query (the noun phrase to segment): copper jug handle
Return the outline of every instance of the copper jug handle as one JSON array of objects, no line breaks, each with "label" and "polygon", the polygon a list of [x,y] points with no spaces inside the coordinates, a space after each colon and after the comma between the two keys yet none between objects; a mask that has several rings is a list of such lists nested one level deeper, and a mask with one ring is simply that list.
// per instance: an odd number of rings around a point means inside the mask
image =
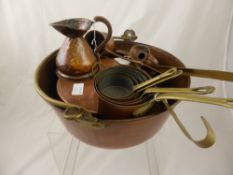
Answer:
[{"label": "copper jug handle", "polygon": [[106,38],[102,41],[98,47],[96,48],[95,53],[99,53],[100,51],[111,38],[112,34],[112,28],[110,22],[105,18],[101,16],[96,16],[94,19],[95,22],[100,22],[104,23],[107,27],[108,30]]}]

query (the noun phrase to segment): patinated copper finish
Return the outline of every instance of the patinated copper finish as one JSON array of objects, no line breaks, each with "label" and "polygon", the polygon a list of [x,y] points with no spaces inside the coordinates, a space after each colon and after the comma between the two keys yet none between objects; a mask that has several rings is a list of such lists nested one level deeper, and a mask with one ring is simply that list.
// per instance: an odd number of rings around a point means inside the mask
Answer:
[{"label": "patinated copper finish", "polygon": [[143,63],[153,67],[154,66],[159,64],[158,60],[152,55],[150,53],[150,49],[144,45],[136,45],[131,48],[130,48],[129,52],[129,56],[133,59],[140,61]]},{"label": "patinated copper finish", "polygon": [[[92,77],[89,78],[77,80],[72,80],[61,78],[58,79],[57,84],[57,91],[58,95],[64,102],[72,104],[79,106],[81,106],[86,109],[90,111],[95,114],[97,114],[98,110],[98,98],[96,92],[95,94],[94,85],[94,78]],[[114,59],[110,59],[105,58],[101,60],[100,70],[106,69],[106,68],[115,66],[119,65]],[[72,92],[74,84],[78,84],[76,83],[83,83],[84,85],[83,94],[81,95],[73,95]]]},{"label": "patinated copper finish", "polygon": [[[91,78],[80,80],[70,80],[62,79],[60,78],[57,83],[57,91],[59,96],[64,102],[80,106],[86,109],[95,114],[99,113],[98,112],[98,98],[93,88],[94,85],[93,78]],[[72,94],[72,91],[74,84],[79,84],[77,83],[82,83],[84,86],[83,90],[83,94],[79,95],[76,95]]]},{"label": "patinated copper finish", "polygon": [[[57,22],[51,24],[55,29],[63,34],[67,37],[61,47],[57,55],[56,61],[57,69],[57,73],[60,77],[67,78],[71,75],[73,80],[73,77],[91,73],[93,69],[97,64],[97,60],[96,56],[91,48],[87,42],[83,37],[83,36],[90,28],[93,23],[91,20],[83,18],[78,18],[74,19],[70,19]],[[97,54],[105,45],[111,37],[112,33],[112,29],[110,23],[103,17],[98,16],[93,19],[97,22],[101,22],[105,24],[108,28],[108,32],[106,38],[99,45],[96,49]]]},{"label": "patinated copper finish", "polygon": [[[82,141],[91,145],[104,148],[121,148],[133,146],[141,143],[152,137],[162,126],[166,120],[169,114],[169,112],[163,107],[159,108],[160,112],[156,113],[152,112],[146,116],[133,119],[133,118],[121,120],[102,120],[95,117],[94,123],[88,120],[82,118],[78,121],[65,119],[63,113],[66,108],[72,105],[63,102],[59,99],[56,93],[56,82],[57,82],[55,58],[56,58],[57,52],[54,52],[45,59],[37,69],[36,78],[35,82],[37,91],[45,101],[49,103],[57,113],[60,119],[70,133],[77,138]],[[170,54],[160,49],[150,46],[149,47],[152,55],[156,57],[161,64],[173,66],[184,67],[184,66],[177,58]],[[189,87],[190,83],[190,76],[180,76],[175,79],[165,83],[160,86],[186,87]],[[116,48],[124,51],[128,52],[130,48],[134,45],[139,43],[132,42],[128,42],[116,41]],[[175,101],[170,101],[170,105],[175,103]]]},{"label": "patinated copper finish", "polygon": [[57,56],[57,62],[56,62],[58,70],[64,74],[73,76],[78,75],[87,74],[85,73],[90,73],[97,62],[96,58],[93,53],[93,52],[87,43],[84,38],[77,38],[73,39],[67,38],[61,47]]}]

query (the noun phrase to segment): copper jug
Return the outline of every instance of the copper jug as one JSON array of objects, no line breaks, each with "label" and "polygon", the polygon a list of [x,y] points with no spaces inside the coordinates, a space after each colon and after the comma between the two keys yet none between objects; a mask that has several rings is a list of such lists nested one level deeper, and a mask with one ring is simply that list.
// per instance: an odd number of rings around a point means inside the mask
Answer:
[{"label": "copper jug", "polygon": [[[83,18],[77,18],[64,20],[56,22],[51,24],[55,29],[63,34],[67,37],[63,43],[57,55],[56,60],[57,72],[58,76],[63,78],[74,79],[78,78],[79,79],[83,77],[88,77],[88,75],[92,75],[93,71],[96,67],[97,63],[97,55],[98,53],[110,39],[112,34],[112,29],[110,23],[104,18],[100,16],[96,16],[93,21]],[[94,22],[100,22],[104,23],[107,27],[108,31],[107,36],[102,42],[95,50],[95,52],[91,49],[89,45],[83,36],[90,28]]]}]

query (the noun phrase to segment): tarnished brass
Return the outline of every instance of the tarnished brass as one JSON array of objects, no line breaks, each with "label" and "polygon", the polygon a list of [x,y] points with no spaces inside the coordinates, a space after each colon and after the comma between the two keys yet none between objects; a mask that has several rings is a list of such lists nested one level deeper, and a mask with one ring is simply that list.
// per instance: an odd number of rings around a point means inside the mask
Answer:
[{"label": "tarnished brass", "polygon": [[166,81],[173,78],[180,76],[183,72],[182,70],[177,70],[176,68],[172,68],[160,74],[159,75],[152,78],[151,79],[139,84],[135,86],[134,85],[133,91],[140,91],[145,90],[145,89],[156,85]]},{"label": "tarnished brass", "polygon": [[[227,81],[232,81],[233,83],[233,72],[221,71],[215,70],[211,70],[199,69],[189,68],[177,67],[175,66],[177,69],[183,71],[183,75],[190,76],[198,77],[203,78],[207,78],[220,80]],[[165,71],[173,67],[175,67],[174,66],[162,65],[155,65],[154,68],[159,71]]]},{"label": "tarnished brass", "polygon": [[154,87],[146,89],[143,93],[143,94],[154,93],[176,93],[195,94],[199,95],[210,94],[214,92],[215,88],[216,87],[210,86],[203,86],[203,87],[187,88],[170,88],[158,87]]},{"label": "tarnished brass", "polygon": [[[137,38],[135,31],[131,29],[127,29],[123,34],[124,35],[121,35],[120,39],[122,39],[128,41],[135,41]],[[114,37],[117,39],[118,39],[118,37]]]},{"label": "tarnished brass", "polygon": [[99,121],[97,118],[93,117],[91,113],[78,107],[75,106],[73,107],[66,108],[66,109],[63,114],[64,114],[64,118],[70,120],[74,120],[81,123],[84,126],[97,128],[101,129],[105,127],[105,125],[104,123]]},{"label": "tarnished brass", "polygon": [[194,102],[205,103],[220,106],[228,108],[233,108],[233,98],[226,98],[210,97],[198,95],[190,94],[172,93],[160,93],[162,94],[155,95],[154,99],[157,101],[163,100],[166,99],[170,100],[168,99],[183,101],[189,101]]},{"label": "tarnished brass", "polygon": [[167,101],[169,99],[183,101],[187,101],[203,103],[211,104],[233,109],[233,99],[231,98],[224,98],[208,97],[199,95],[180,93],[167,93],[163,94],[164,93],[156,95],[155,94],[154,99],[157,101],[162,101],[170,113],[173,117],[180,128],[187,138],[194,142],[194,143],[200,147],[205,148],[207,148],[211,146],[215,143],[215,135],[212,128],[211,127],[207,120],[203,117],[201,118],[207,130],[207,134],[205,138],[199,141],[193,139],[184,126],[178,118],[176,114],[169,105]]},{"label": "tarnished brass", "polygon": [[179,119],[175,112],[173,111],[172,107],[170,107],[166,99],[162,100],[162,101],[178,125],[186,137],[198,146],[202,148],[207,148],[211,146],[215,143],[216,138],[213,130],[211,126],[206,119],[202,116],[201,118],[206,128],[207,132],[206,136],[202,139],[200,140],[196,140],[192,138],[192,137],[185,127]]},{"label": "tarnished brass", "polygon": [[[210,86],[203,86],[205,87],[187,88],[171,88],[155,87],[146,89],[143,93],[142,96],[153,93],[155,94],[166,93],[170,93],[187,94],[194,94],[201,95],[210,94],[214,92],[215,88],[216,87]],[[134,117],[140,117],[146,115],[154,106],[155,101],[153,100],[149,100],[151,101],[147,101],[144,106],[141,107],[134,111],[133,114]]]}]

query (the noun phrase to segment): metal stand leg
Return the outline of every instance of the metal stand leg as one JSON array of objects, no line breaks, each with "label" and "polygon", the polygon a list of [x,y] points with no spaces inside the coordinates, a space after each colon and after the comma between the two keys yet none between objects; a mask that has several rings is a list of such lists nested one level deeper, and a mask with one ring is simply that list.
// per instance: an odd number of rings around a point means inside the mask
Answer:
[{"label": "metal stand leg", "polygon": [[90,146],[83,143],[72,137],[63,127],[59,122],[60,121],[55,121],[55,127],[53,126],[48,132],[48,136],[50,143],[50,147],[54,157],[55,162],[61,175],[76,175],[81,174],[92,175],[108,175],[127,174],[142,175],[140,174],[149,175],[159,175],[159,170],[153,139],[146,142],[137,146],[125,149],[114,150],[102,149]]}]

